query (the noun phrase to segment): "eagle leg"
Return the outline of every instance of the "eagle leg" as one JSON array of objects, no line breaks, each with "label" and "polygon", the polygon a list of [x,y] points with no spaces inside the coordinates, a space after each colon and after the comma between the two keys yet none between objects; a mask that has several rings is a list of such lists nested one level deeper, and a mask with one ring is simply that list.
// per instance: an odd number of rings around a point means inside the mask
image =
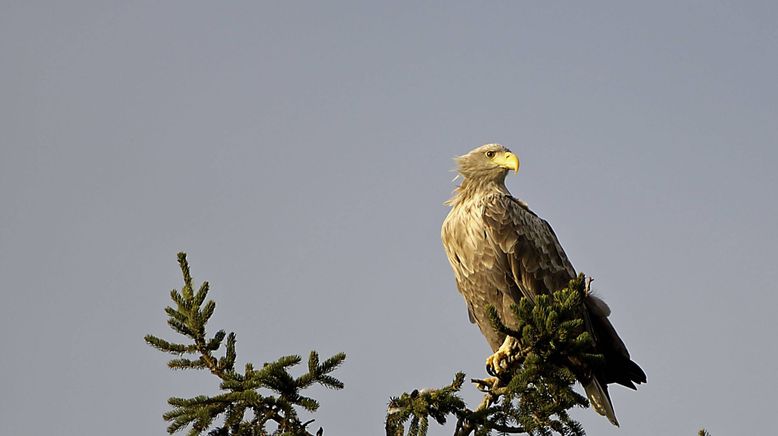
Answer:
[{"label": "eagle leg", "polygon": [[510,336],[506,336],[505,340],[495,353],[488,357],[486,361],[486,369],[487,373],[493,376],[498,377],[509,369],[512,364],[519,357],[520,345],[516,339]]}]

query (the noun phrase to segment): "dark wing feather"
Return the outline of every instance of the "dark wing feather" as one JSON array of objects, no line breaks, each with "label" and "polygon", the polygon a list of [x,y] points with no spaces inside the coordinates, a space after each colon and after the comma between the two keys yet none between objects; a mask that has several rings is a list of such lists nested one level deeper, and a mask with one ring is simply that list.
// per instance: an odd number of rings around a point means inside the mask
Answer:
[{"label": "dark wing feather", "polygon": [[522,203],[508,195],[494,194],[487,198],[484,205],[483,219],[490,237],[498,247],[507,257],[514,280],[523,295],[533,300],[536,295],[549,293],[564,288],[575,275],[575,270],[563,250],[549,224],[532,212]]}]

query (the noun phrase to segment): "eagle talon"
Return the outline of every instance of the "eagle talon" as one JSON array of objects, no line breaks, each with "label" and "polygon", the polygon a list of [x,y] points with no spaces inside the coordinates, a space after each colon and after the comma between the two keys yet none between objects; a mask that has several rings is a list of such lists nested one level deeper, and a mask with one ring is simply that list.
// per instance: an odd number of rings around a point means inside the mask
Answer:
[{"label": "eagle talon", "polygon": [[486,372],[491,376],[496,377],[497,375],[497,373],[493,370],[492,366],[488,360],[487,361],[485,368],[486,366]]},{"label": "eagle talon", "polygon": [[486,363],[486,370],[488,374],[494,377],[498,377],[508,370],[516,360],[516,354],[520,349],[518,343],[512,337],[508,336],[496,352],[487,358]]}]

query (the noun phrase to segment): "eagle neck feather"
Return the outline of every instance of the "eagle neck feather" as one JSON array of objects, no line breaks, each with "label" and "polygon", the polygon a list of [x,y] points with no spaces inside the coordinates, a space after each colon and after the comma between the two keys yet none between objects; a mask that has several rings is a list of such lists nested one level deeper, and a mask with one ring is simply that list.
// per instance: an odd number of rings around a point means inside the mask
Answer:
[{"label": "eagle neck feather", "polygon": [[477,198],[482,198],[488,195],[495,194],[501,194],[510,196],[510,193],[504,184],[504,180],[483,180],[464,178],[460,186],[456,188],[453,195],[446,203],[447,205],[456,206],[464,202]]}]

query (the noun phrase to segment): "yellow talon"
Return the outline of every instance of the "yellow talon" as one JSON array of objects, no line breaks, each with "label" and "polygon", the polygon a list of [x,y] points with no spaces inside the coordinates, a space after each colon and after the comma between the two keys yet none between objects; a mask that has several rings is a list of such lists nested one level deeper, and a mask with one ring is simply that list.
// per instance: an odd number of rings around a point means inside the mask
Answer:
[{"label": "yellow talon", "polygon": [[498,376],[508,370],[519,350],[518,343],[512,337],[508,336],[496,352],[487,358],[486,363],[486,369],[489,374],[493,376]]}]

